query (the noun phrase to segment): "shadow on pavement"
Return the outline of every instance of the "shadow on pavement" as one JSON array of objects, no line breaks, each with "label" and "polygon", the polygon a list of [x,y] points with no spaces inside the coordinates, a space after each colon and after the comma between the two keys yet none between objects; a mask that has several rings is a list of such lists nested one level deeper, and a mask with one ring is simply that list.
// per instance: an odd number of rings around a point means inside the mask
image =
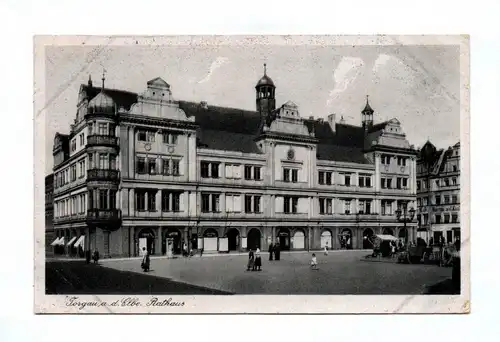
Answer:
[{"label": "shadow on pavement", "polygon": [[448,279],[428,287],[427,288],[424,294],[433,295],[460,295],[460,286],[455,283],[452,279]]},{"label": "shadow on pavement", "polygon": [[[132,294],[136,295],[145,294],[172,294],[201,295],[205,294],[210,295],[227,295],[232,294],[226,292],[178,282],[148,274],[142,274],[133,272],[116,270],[98,265],[88,264],[78,261],[69,262],[59,261],[46,263],[46,277],[45,282],[46,294],[50,295],[55,294]],[[150,273],[154,274],[154,270]]]}]

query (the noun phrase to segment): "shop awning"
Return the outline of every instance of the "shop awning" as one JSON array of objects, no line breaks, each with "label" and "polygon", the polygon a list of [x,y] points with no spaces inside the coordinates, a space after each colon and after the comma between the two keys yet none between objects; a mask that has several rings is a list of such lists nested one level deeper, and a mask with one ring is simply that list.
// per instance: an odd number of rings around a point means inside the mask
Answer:
[{"label": "shop awning", "polygon": [[397,241],[399,240],[395,237],[391,235],[383,234],[379,234],[381,235],[374,235],[378,238],[382,240],[391,241]]},{"label": "shop awning", "polygon": [[64,246],[65,244],[65,237],[61,237],[59,241],[58,240],[58,245],[60,245]]},{"label": "shop awning", "polygon": [[62,238],[57,238],[49,245],[54,246],[59,245],[59,240]]},{"label": "shop awning", "polygon": [[78,237],[74,237],[72,238],[71,238],[69,242],[68,241],[67,246],[71,246],[71,245],[77,238]]},{"label": "shop awning", "polygon": [[85,237],[83,234],[82,236],[80,236],[74,245],[75,248],[78,248],[80,245],[83,249],[84,246],[84,243]]}]

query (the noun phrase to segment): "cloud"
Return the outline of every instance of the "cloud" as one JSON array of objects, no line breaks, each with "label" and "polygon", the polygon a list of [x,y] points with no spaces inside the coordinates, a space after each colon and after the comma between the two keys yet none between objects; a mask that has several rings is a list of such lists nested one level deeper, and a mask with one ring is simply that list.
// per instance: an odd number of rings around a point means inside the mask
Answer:
[{"label": "cloud", "polygon": [[372,70],[374,73],[378,73],[380,69],[388,63],[393,57],[384,54],[380,54],[374,63]]},{"label": "cloud", "polygon": [[198,81],[198,84],[201,84],[206,82],[209,81],[214,72],[223,65],[227,63],[229,60],[228,58],[224,57],[217,57],[216,59],[211,65],[208,73],[202,80]]},{"label": "cloud", "polygon": [[386,82],[390,80],[394,80],[400,84],[400,86],[411,85],[415,79],[416,75],[416,70],[402,61],[396,57],[384,54],[380,54],[375,61],[373,65],[372,70],[375,80],[381,83]]},{"label": "cloud", "polygon": [[363,60],[361,58],[353,57],[343,57],[337,66],[333,73],[334,87],[330,92],[329,97],[327,101],[327,105],[329,105],[340,96],[357,77],[360,73],[364,64]]}]

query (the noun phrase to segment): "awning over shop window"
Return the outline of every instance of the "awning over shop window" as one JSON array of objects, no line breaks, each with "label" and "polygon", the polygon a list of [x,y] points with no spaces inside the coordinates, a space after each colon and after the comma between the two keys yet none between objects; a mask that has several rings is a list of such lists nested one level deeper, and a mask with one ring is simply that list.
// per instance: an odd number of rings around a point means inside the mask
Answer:
[{"label": "awning over shop window", "polygon": [[83,234],[82,236],[80,236],[74,245],[75,248],[78,248],[80,245],[83,249],[84,246],[84,243],[85,237]]},{"label": "awning over shop window", "polygon": [[69,242],[68,241],[67,246],[71,246],[71,245],[77,238],[78,237],[74,237],[72,238],[71,238]]},{"label": "awning over shop window", "polygon": [[61,238],[56,238],[51,244],[51,246],[54,246],[59,245],[59,242]]},{"label": "awning over shop window", "polygon": [[383,234],[379,234],[381,235],[376,235],[376,237],[382,240],[393,241],[398,241],[398,238],[395,237],[391,235]]},{"label": "awning over shop window", "polygon": [[58,240],[58,245],[60,245],[64,246],[65,244],[65,237],[61,237],[59,241]]}]

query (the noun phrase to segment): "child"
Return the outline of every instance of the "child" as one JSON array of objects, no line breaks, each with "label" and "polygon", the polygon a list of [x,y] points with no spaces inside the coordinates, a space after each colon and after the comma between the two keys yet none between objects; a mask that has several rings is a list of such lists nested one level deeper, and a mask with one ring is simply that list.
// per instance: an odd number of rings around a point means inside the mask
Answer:
[{"label": "child", "polygon": [[317,260],[315,255],[313,252],[311,262],[311,268],[314,270],[318,270],[317,264]]}]

